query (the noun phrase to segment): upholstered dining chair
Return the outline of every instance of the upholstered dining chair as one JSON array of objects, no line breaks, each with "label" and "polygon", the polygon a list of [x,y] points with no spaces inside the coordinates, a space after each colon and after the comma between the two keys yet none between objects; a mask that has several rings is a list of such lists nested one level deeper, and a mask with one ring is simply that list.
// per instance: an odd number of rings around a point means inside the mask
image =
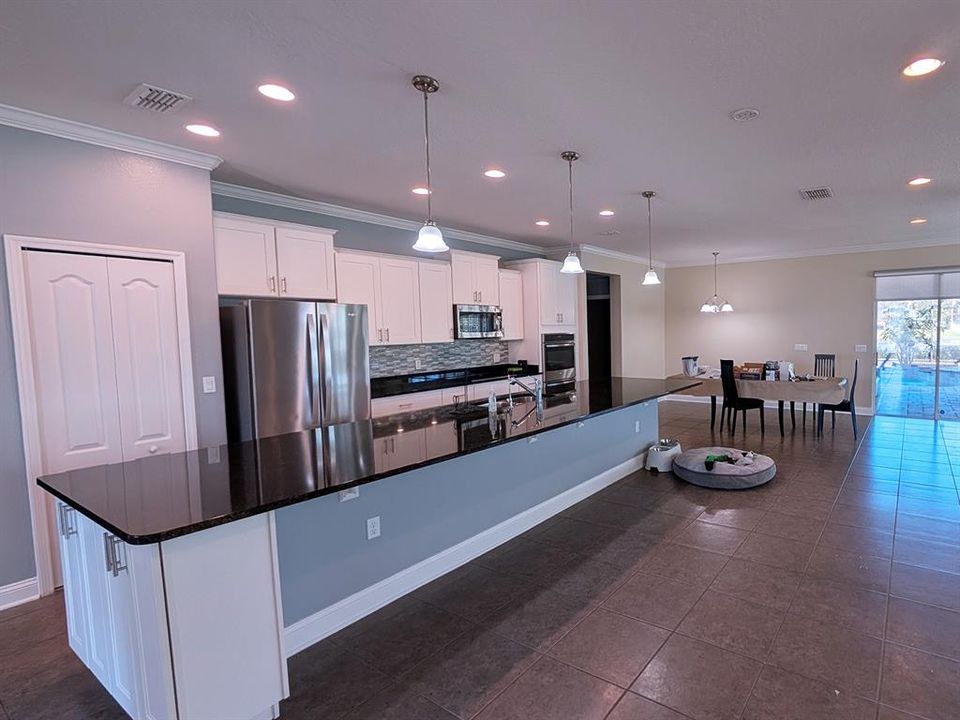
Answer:
[{"label": "upholstered dining chair", "polygon": [[763,400],[756,398],[744,398],[740,397],[733,371],[733,360],[720,360],[721,378],[723,390],[723,403],[721,413],[721,430],[723,426],[724,415],[726,412],[731,433],[735,432],[736,426],[736,414],[739,410],[743,415],[743,428],[746,432],[747,410],[758,409],[760,414],[761,435],[765,433]]},{"label": "upholstered dining chair", "polygon": [[848,398],[836,404],[822,404],[818,405],[817,424],[818,433],[822,435],[823,429],[823,422],[825,411],[829,410],[832,414],[832,427],[835,427],[835,414],[837,411],[850,413],[855,440],[858,435],[858,430],[856,413],[855,394],[858,376],[859,364],[859,357],[855,361],[853,378],[850,384]]}]

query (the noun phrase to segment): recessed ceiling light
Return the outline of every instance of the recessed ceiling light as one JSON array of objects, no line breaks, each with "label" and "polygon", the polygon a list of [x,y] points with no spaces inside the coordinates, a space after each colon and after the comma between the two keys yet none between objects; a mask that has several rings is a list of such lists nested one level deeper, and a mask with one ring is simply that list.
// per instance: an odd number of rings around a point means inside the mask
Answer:
[{"label": "recessed ceiling light", "polygon": [[492,168],[485,171],[484,175],[489,178],[498,179],[504,178],[506,175],[505,171],[496,168]]},{"label": "recessed ceiling light", "polygon": [[614,210],[606,209],[603,210],[599,211],[599,215],[603,217],[608,217],[616,215]]},{"label": "recessed ceiling light", "polygon": [[759,109],[751,108],[741,108],[730,112],[730,118],[737,122],[748,122],[757,119],[760,115]]},{"label": "recessed ceiling light", "polygon": [[535,223],[536,225],[542,227],[546,227],[550,225],[550,221],[543,219],[539,220],[538,219]]},{"label": "recessed ceiling light", "polygon": [[290,102],[294,100],[296,96],[291,90],[283,86],[275,84],[263,84],[258,87],[258,91],[263,95],[269,98],[283,102]]},{"label": "recessed ceiling light", "polygon": [[928,184],[932,182],[931,178],[927,177],[920,176],[912,179],[908,181],[908,184],[912,186],[920,186]]},{"label": "recessed ceiling light", "polygon": [[917,218],[913,218],[909,220],[910,225],[911,224],[918,225],[927,223],[927,218],[918,217]]},{"label": "recessed ceiling light", "polygon": [[219,130],[211,126],[203,124],[188,124],[184,127],[189,132],[206,137],[217,137],[221,134]]},{"label": "recessed ceiling light", "polygon": [[934,72],[944,65],[944,61],[938,58],[928,57],[916,60],[905,67],[902,71],[903,76],[914,77],[925,75]]},{"label": "recessed ceiling light", "polygon": [[426,195],[431,194],[431,191],[424,187],[419,186],[412,188],[412,192],[417,195]]}]

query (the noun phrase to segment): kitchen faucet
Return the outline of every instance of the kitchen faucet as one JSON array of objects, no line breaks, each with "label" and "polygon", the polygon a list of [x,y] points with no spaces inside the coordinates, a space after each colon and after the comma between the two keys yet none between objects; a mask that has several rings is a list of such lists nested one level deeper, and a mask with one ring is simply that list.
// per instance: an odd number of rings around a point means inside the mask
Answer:
[{"label": "kitchen faucet", "polygon": [[[516,378],[511,378],[508,387],[515,385],[520,386],[524,391],[535,399],[535,409],[538,422],[542,422],[544,415],[543,386],[541,378],[536,378],[532,390],[528,385]],[[508,405],[512,410],[513,404],[513,397],[512,392],[508,396]],[[514,428],[518,424],[514,422]],[[526,415],[523,419],[525,421]]]}]

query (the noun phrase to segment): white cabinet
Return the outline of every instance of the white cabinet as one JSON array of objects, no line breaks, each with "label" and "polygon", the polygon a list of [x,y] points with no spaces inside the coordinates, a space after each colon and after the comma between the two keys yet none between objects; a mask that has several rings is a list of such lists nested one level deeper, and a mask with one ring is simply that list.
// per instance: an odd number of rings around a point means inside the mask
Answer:
[{"label": "white cabinet", "polygon": [[499,257],[463,251],[450,251],[453,291],[453,303],[458,304],[473,304],[500,305],[499,272]]},{"label": "white cabinet", "polygon": [[414,430],[397,432],[388,436],[375,439],[374,443],[375,457],[375,467],[378,472],[383,472],[422,462],[426,459],[426,443],[425,434],[423,428]]},{"label": "white cabinet", "polygon": [[420,260],[419,265],[421,331],[421,343],[452,342],[454,338],[453,317],[452,271],[450,263]]},{"label": "white cabinet", "polygon": [[561,264],[556,262],[541,260],[535,261],[538,285],[538,295],[541,325],[576,325],[576,302],[577,292],[576,275],[559,273]]},{"label": "white cabinet", "polygon": [[459,448],[458,428],[456,422],[442,422],[435,425],[429,426],[424,429],[427,458],[436,458],[456,453]]},{"label": "white cabinet", "polygon": [[335,299],[336,291],[333,252],[333,237],[336,231],[257,220],[222,214],[214,214],[214,235],[219,295],[261,296],[312,299]]},{"label": "white cabinet", "polygon": [[564,325],[576,325],[577,294],[577,281],[578,275],[572,274],[561,274],[557,272],[559,280],[557,284],[555,304],[560,318],[559,324]]},{"label": "white cabinet", "polygon": [[400,345],[420,342],[420,298],[418,261],[395,256],[385,256],[360,252],[338,251],[335,256],[337,283],[337,298],[339,302],[363,304],[368,306],[369,335],[370,345]]},{"label": "white cabinet", "polygon": [[522,340],[524,335],[523,324],[523,293],[522,276],[520,272],[515,270],[501,269],[499,273],[499,285],[500,303],[502,314],[503,340]]},{"label": "white cabinet", "polygon": [[412,412],[442,405],[442,390],[415,392],[386,397],[372,399],[372,416],[376,418],[399,413]]}]

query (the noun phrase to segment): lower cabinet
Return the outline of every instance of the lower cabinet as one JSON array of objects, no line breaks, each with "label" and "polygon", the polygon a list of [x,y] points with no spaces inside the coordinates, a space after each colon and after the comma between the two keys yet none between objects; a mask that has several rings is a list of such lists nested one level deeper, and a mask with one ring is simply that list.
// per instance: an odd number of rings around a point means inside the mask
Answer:
[{"label": "lower cabinet", "polygon": [[375,439],[374,443],[375,457],[375,467],[378,472],[383,472],[422,462],[426,459],[426,441],[424,429],[416,429],[407,431],[398,432],[387,436]]},{"label": "lower cabinet", "polygon": [[73,508],[57,501],[69,645],[128,714],[136,720],[188,720],[219,717],[246,720],[275,714],[280,700],[289,695],[285,656],[282,643],[282,622],[272,514],[264,514],[160,543],[130,546]]},{"label": "lower cabinet", "polygon": [[426,409],[443,405],[442,390],[434,390],[372,399],[371,410],[373,418],[388,416],[399,413],[411,412]]}]

